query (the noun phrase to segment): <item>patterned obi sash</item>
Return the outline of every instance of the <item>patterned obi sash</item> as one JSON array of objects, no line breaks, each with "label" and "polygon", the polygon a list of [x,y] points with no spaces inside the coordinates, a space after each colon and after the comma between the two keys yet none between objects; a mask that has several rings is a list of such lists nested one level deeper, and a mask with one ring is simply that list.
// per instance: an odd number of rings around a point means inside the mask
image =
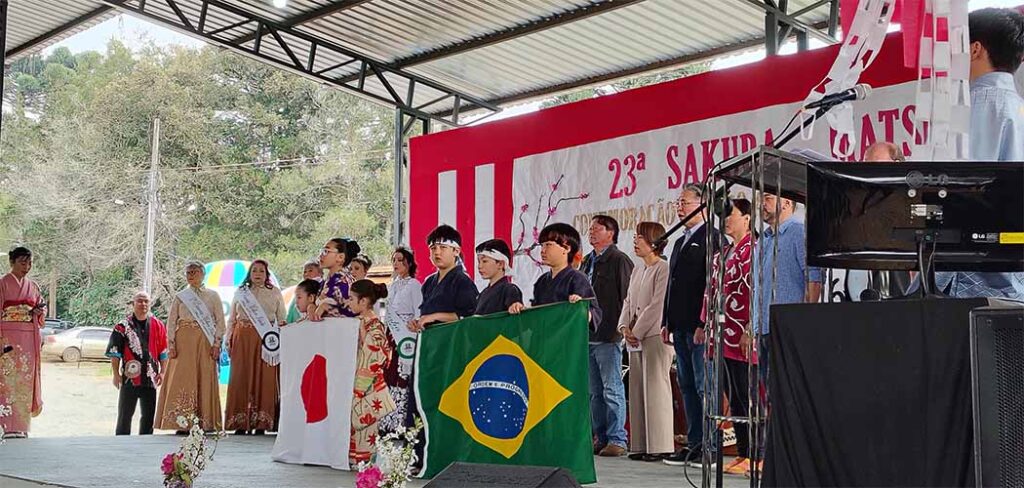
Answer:
[{"label": "patterned obi sash", "polygon": [[9,322],[32,322],[32,305],[24,303],[6,305],[0,312],[0,321]]}]

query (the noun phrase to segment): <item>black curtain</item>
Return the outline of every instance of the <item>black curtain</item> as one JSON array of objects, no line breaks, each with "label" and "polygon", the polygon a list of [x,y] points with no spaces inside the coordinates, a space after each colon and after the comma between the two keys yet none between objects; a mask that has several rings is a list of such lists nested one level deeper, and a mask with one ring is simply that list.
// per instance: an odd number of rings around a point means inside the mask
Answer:
[{"label": "black curtain", "polygon": [[772,405],[769,422],[764,480],[765,486],[967,486],[973,483],[972,412],[969,331],[969,310],[988,304],[984,299],[923,299],[879,302],[783,305],[771,306],[771,350],[769,384]]}]

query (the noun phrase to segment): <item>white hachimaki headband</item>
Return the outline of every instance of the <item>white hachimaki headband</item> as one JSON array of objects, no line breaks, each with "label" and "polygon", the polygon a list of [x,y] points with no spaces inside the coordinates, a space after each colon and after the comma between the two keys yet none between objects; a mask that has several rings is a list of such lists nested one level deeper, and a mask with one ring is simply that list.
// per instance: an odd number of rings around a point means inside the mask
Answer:
[{"label": "white hachimaki headband", "polygon": [[453,240],[445,239],[438,239],[430,242],[429,244],[430,246],[437,245],[442,245],[452,247],[457,249],[461,249],[461,245]]},{"label": "white hachimaki headband", "polygon": [[510,271],[512,268],[508,256],[496,250],[492,249],[486,249],[476,253],[480,256],[485,256],[505,264],[505,268]]}]

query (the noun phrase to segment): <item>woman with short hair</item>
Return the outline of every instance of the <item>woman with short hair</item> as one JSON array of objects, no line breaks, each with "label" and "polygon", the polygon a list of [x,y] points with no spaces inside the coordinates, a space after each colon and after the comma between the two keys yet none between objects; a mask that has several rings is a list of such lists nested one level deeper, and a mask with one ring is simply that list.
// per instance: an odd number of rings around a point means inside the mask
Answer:
[{"label": "woman with short hair", "polygon": [[628,291],[618,322],[618,329],[626,340],[629,363],[629,414],[631,431],[629,459],[650,462],[660,461],[674,452],[672,391],[669,373],[674,352],[661,338],[662,317],[669,276],[669,265],[662,255],[666,242],[658,239],[665,234],[665,228],[657,222],[641,222],[636,229],[633,246],[635,255],[642,260],[642,266],[635,267],[630,278]]},{"label": "woman with short hair", "polygon": [[192,428],[191,416],[198,417],[200,426],[205,431],[220,431],[222,422],[217,369],[222,340],[226,330],[224,312],[219,294],[204,286],[205,268],[200,262],[189,262],[185,269],[187,286],[174,296],[169,309],[167,325],[169,363],[159,397],[157,412],[157,428],[163,430],[174,430],[183,434]]}]

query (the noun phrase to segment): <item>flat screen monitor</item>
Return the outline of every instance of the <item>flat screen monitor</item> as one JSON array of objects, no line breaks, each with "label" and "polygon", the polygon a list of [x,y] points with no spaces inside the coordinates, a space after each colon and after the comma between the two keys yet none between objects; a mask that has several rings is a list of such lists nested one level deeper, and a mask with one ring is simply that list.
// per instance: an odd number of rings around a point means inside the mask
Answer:
[{"label": "flat screen monitor", "polygon": [[1024,271],[1024,162],[973,163],[967,162],[844,163],[839,162],[814,162],[807,165],[807,260],[809,265],[835,268],[908,270],[917,268],[918,242],[925,242],[925,252],[933,252],[932,269],[942,271]]}]

